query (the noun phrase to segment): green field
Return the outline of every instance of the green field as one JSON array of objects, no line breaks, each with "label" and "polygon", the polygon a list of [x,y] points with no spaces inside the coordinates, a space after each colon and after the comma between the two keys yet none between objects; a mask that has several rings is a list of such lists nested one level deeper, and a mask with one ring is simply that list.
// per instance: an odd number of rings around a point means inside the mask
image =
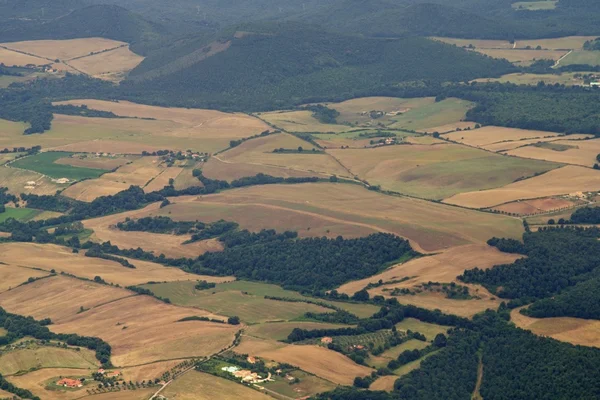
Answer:
[{"label": "green field", "polygon": [[577,74],[589,74],[592,72],[572,72],[566,73],[554,74],[544,74],[522,73],[516,73],[504,75],[499,78],[484,78],[476,79],[477,82],[499,82],[506,83],[508,82],[516,84],[535,85],[542,81],[547,84],[556,84],[556,83],[569,86],[578,85],[583,85],[584,83],[582,79],[574,77]]},{"label": "green field", "polygon": [[56,179],[65,178],[72,180],[80,180],[88,178],[96,178],[108,171],[99,169],[83,168],[54,163],[59,159],[69,157],[75,153],[63,152],[44,152],[33,156],[25,157],[14,162],[10,166],[17,168],[34,171]]},{"label": "green field", "polygon": [[168,298],[176,304],[192,306],[227,315],[238,315],[244,322],[251,323],[294,319],[302,317],[304,313],[309,311],[328,312],[333,310],[311,304],[284,302],[264,299],[265,296],[321,301],[346,310],[362,318],[369,317],[379,310],[379,307],[367,304],[338,302],[306,297],[297,292],[286,290],[276,285],[244,281],[235,281],[216,285],[213,289],[198,291],[194,289],[194,282],[175,282],[147,285],[143,285],[159,296]]},{"label": "green field", "polygon": [[441,333],[445,334],[450,327],[438,325],[420,321],[416,319],[411,318],[407,318],[395,326],[399,330],[410,330],[414,332],[418,332],[424,335],[430,342],[434,339],[437,334]]},{"label": "green field", "polygon": [[457,122],[465,118],[466,112],[475,105],[473,103],[465,100],[451,98],[413,109],[405,113],[391,118],[392,122],[388,127],[393,128],[420,131]]},{"label": "green field", "polygon": [[404,365],[400,367],[396,370],[394,372],[395,375],[402,376],[407,374],[414,370],[419,368],[422,362],[429,357],[437,353],[440,350],[437,350],[430,353],[419,359]]},{"label": "green field", "polygon": [[248,328],[245,334],[250,336],[281,341],[287,338],[294,328],[298,328],[310,330],[317,329],[334,329],[346,327],[349,325],[332,324],[307,321],[295,321],[293,322],[277,322],[255,325]]},{"label": "green field", "polygon": [[574,51],[562,60],[560,62],[561,66],[567,65],[578,64],[584,64],[594,66],[600,66],[600,51],[592,51],[578,50]]},{"label": "green field", "polygon": [[287,382],[283,380],[278,380],[264,384],[266,388],[289,398],[299,398],[299,396],[309,396],[333,390],[337,386],[330,382],[300,370],[297,370],[290,373],[290,375],[298,379],[298,383],[291,385]]},{"label": "green field", "polygon": [[13,218],[20,221],[27,221],[32,219],[41,214],[41,211],[39,210],[27,208],[12,208],[6,207],[5,212],[0,214],[0,223],[5,221],[10,218]]},{"label": "green field", "polygon": [[531,11],[544,10],[550,10],[555,9],[558,2],[558,0],[542,0],[540,1],[536,1],[516,2],[512,4],[512,8],[518,10],[527,10]]},{"label": "green field", "polygon": [[431,343],[413,339],[412,339],[397,346],[391,348],[387,350],[378,356],[373,356],[368,360],[368,364],[373,367],[378,368],[386,367],[388,363],[392,360],[396,359],[401,353],[407,350],[422,349],[428,346]]}]

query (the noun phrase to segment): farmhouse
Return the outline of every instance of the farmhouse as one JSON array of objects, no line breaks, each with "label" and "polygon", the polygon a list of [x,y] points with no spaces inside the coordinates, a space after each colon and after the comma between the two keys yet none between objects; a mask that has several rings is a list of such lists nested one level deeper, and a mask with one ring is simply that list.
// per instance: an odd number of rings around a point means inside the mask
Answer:
[{"label": "farmhouse", "polygon": [[82,382],[80,380],[65,378],[64,378],[55,383],[59,386],[61,386],[71,388],[79,388],[83,386]]},{"label": "farmhouse", "polygon": [[333,339],[330,337],[324,337],[321,339],[321,343],[325,344],[329,344],[333,342]]},{"label": "farmhouse", "polygon": [[121,375],[120,371],[111,371],[113,372],[109,372],[104,375],[109,378],[116,377],[117,377]]},{"label": "farmhouse", "polygon": [[251,356],[249,356],[248,355],[247,360],[250,364],[255,364],[256,362],[256,358]]}]

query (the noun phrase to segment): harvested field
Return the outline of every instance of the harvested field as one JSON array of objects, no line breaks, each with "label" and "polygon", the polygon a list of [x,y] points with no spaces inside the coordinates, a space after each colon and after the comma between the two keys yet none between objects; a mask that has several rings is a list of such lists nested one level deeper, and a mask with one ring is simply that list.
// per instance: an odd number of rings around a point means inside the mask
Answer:
[{"label": "harvested field", "polygon": [[265,386],[267,390],[271,390],[270,394],[278,393],[282,396],[286,396],[293,399],[303,399],[309,396],[314,396],[319,393],[328,392],[334,390],[337,385],[313,375],[300,370],[294,370],[288,374],[298,379],[295,384],[291,385],[284,379],[268,383]]},{"label": "harvested field", "polygon": [[457,193],[501,187],[524,177],[528,177],[558,167],[558,164],[554,164],[497,155],[480,150],[453,144],[433,145],[404,145],[388,146],[372,149],[359,149],[327,150],[335,158],[357,176],[373,185],[379,185],[384,189],[423,198],[440,199],[451,196]]},{"label": "harvested field", "polygon": [[[90,372],[86,370],[67,368],[52,368],[50,369],[42,369],[19,376],[12,376],[8,378],[9,382],[19,387],[30,390],[33,394],[45,400],[74,400],[87,395],[84,388],[74,391],[46,389],[46,386],[49,380],[54,380],[58,381],[61,377],[78,377],[89,376]],[[94,395],[94,399],[99,398]],[[112,393],[110,395],[116,395]]]},{"label": "harvested field", "polygon": [[31,65],[40,66],[48,64],[50,62],[46,59],[33,56],[13,51],[3,47],[0,47],[0,63],[10,67],[11,66],[22,66]]},{"label": "harvested field", "polygon": [[[262,165],[258,164],[243,163],[224,161],[218,156],[212,156],[202,168],[203,174],[212,179],[231,181],[242,178],[256,175],[260,173],[273,176],[286,178],[291,177],[311,177],[316,175],[312,172],[295,170],[283,167]],[[198,179],[192,177],[197,185]],[[177,188],[177,180],[176,185]]]},{"label": "harvested field", "polygon": [[384,282],[399,280],[406,277],[411,278],[401,283],[386,285],[369,290],[380,294],[382,288],[409,288],[428,281],[447,283],[455,281],[457,276],[462,274],[465,270],[475,268],[486,269],[501,264],[510,264],[522,256],[500,252],[497,248],[483,244],[454,247],[438,254],[413,259],[403,264],[396,265],[380,274],[361,280],[347,283],[336,289],[341,293],[352,294],[364,288],[370,283],[374,283],[380,280]]},{"label": "harvested field", "polygon": [[110,241],[112,244],[125,249],[140,247],[146,251],[154,252],[157,255],[164,254],[168,257],[176,258],[181,257],[194,258],[208,251],[221,251],[223,248],[222,244],[216,239],[209,239],[188,244],[182,244],[187,240],[191,239],[191,235],[180,235],[162,234],[147,232],[133,232],[123,231],[114,226],[119,222],[123,222],[127,218],[138,218],[142,216],[157,214],[160,209],[160,203],[154,203],[140,210],[131,211],[83,221],[84,227],[94,231],[92,240],[100,242]]},{"label": "harvested field", "polygon": [[242,337],[241,343],[233,349],[236,353],[241,354],[258,354],[263,352],[270,351],[283,348],[287,346],[286,344],[278,341],[267,339],[263,339],[250,336],[244,334]]},{"label": "harvested field", "polygon": [[406,331],[410,330],[414,332],[419,332],[426,336],[427,340],[433,341],[436,335],[440,333],[446,334],[451,327],[434,324],[425,322],[412,318],[405,318],[401,323],[396,324],[396,328],[400,331]]},{"label": "harvested field", "polygon": [[2,43],[1,46],[31,54],[48,59],[53,61],[57,59],[62,60],[70,60],[77,57],[86,56],[93,52],[94,53],[109,49],[113,49],[120,46],[126,45],[126,43],[109,39],[101,38],[84,38],[80,39],[60,40],[42,40]]},{"label": "harvested field", "polygon": [[89,373],[89,370],[95,370],[99,367],[99,363],[96,359],[93,351],[83,348],[77,351],[72,348],[66,349],[58,347],[33,346],[33,348],[20,349],[6,352],[0,355],[0,374],[5,375],[10,375],[30,370],[46,368],[67,368],[82,369],[81,374]]},{"label": "harvested field", "polygon": [[144,60],[144,57],[136,54],[131,51],[127,45],[110,51],[69,61],[69,65],[96,78],[117,82],[123,80],[128,72],[132,70]]},{"label": "harvested field", "polygon": [[494,58],[505,59],[518,65],[524,66],[532,64],[535,60],[550,59],[556,61],[566,54],[569,50],[536,50],[520,49],[477,49],[476,51]]},{"label": "harvested field", "polygon": [[519,200],[539,198],[588,191],[596,191],[600,185],[600,171],[576,166],[565,166],[536,177],[513,183],[501,188],[476,192],[462,193],[444,200],[445,203],[458,205],[473,208],[486,208]]},{"label": "harvested field", "polygon": [[368,375],[374,370],[357,364],[342,354],[314,345],[284,345],[284,347],[274,350],[252,353],[252,355],[282,363],[287,363],[298,367],[303,370],[335,383],[343,385],[351,385],[355,377],[359,376],[363,377]]},{"label": "harvested field", "polygon": [[197,371],[192,371],[177,379],[160,394],[170,399],[185,400],[211,400],[215,399],[230,400],[236,400],[240,399],[249,400],[270,400],[273,398],[236,382]]},{"label": "harvested field", "polygon": [[376,380],[370,385],[369,390],[378,391],[385,391],[390,392],[394,390],[394,383],[399,377],[395,375],[384,376],[380,377]]},{"label": "harvested field", "polygon": [[517,141],[517,142],[530,139],[554,138],[560,135],[553,132],[537,131],[512,128],[508,128],[492,126],[487,126],[482,128],[456,132],[445,135],[445,138],[457,142],[476,147],[481,147],[487,149],[489,145]]},{"label": "harvested field", "polygon": [[492,208],[495,210],[511,214],[526,215],[535,214],[574,207],[576,203],[568,199],[549,197],[551,198],[538,199],[508,203]]},{"label": "harvested field", "polygon": [[[167,267],[150,262],[130,259],[131,263],[135,265],[137,269],[129,269],[115,262],[98,258],[85,257],[83,253],[75,254],[68,248],[50,244],[6,243],[0,245],[0,260],[10,265],[37,268],[47,271],[54,269],[59,273],[64,272],[80,277],[91,279],[98,275],[108,282],[125,286],[142,284],[151,281],[169,281],[202,279],[215,282],[222,282],[232,279],[225,277],[210,277],[186,273],[178,268]],[[11,272],[20,279],[27,274],[23,272]],[[38,276],[35,271],[29,270],[29,276]],[[1,271],[7,266],[0,266]],[[22,256],[27,253],[27,257]]]},{"label": "harvested field", "polygon": [[277,340],[285,340],[294,328],[298,328],[311,330],[316,329],[334,329],[347,327],[347,325],[303,321],[302,321],[296,322],[276,322],[250,326],[246,331],[246,335],[258,337],[259,338]]},{"label": "harvested field", "polygon": [[594,320],[587,320],[569,317],[549,318],[537,319],[539,318],[533,318],[523,315],[519,312],[520,309],[514,309],[511,313],[511,321],[515,323],[517,327],[528,330],[537,335],[550,337],[562,341],[578,345],[600,347],[600,321]]},{"label": "harvested field", "polygon": [[[48,276],[50,273],[29,268],[5,264],[0,264],[0,293],[17,287],[17,286],[26,282],[30,277],[37,278]],[[4,257],[0,256],[3,260]]]},{"label": "harvested field", "polygon": [[[226,163],[232,163],[247,174],[246,169],[248,165],[252,171],[256,166],[263,167],[275,167],[287,171],[299,172],[311,176],[323,175],[328,177],[332,175],[349,176],[349,172],[328,154],[312,154],[311,150],[316,146],[288,134],[276,134],[247,141],[242,144],[215,157],[219,161]],[[295,150],[301,147],[305,150],[301,153],[274,153],[273,150],[281,148]]]},{"label": "harvested field", "polygon": [[170,361],[162,361],[140,366],[124,368],[120,370],[123,379],[127,381],[140,382],[144,380],[149,381],[160,377],[166,372],[170,370],[177,365],[181,363],[181,360],[174,360]]},{"label": "harvested field", "polygon": [[[105,127],[103,135],[97,135],[88,140],[96,139],[100,137],[104,139],[116,139],[126,142],[134,142],[143,147],[154,146],[155,150],[159,149],[184,150],[188,149],[206,152],[214,152],[229,147],[230,140],[246,138],[270,129],[270,127],[258,119],[241,113],[227,113],[211,110],[176,108],[170,108],[142,105],[124,101],[116,102],[96,100],[72,100],[61,104],[87,105],[91,109],[110,111],[120,116],[136,118],[151,118],[155,120],[125,119],[103,119],[109,121],[98,121],[98,119],[90,118],[97,125],[103,125],[115,131],[111,138],[107,136]],[[146,131],[136,132],[134,127],[127,128],[134,132],[126,133],[117,132],[125,130],[126,123],[135,124],[146,127]],[[130,152],[117,148],[112,152]]]},{"label": "harvested field", "polygon": [[600,152],[600,139],[582,140],[565,140],[552,141],[548,147],[532,145],[527,146],[508,151],[507,154],[519,157],[543,160],[590,167],[597,163],[596,157]]},{"label": "harvested field", "polygon": [[[433,310],[438,309],[445,313],[456,315],[467,318],[471,318],[476,314],[488,309],[497,310],[501,303],[501,301],[479,286],[477,291],[470,286],[470,291],[473,295],[480,296],[482,299],[457,300],[447,298],[443,293],[429,293],[425,292],[420,294],[412,295],[408,295],[396,297],[401,304],[413,305],[417,307]],[[375,289],[374,293],[389,296],[389,292],[378,291]]]},{"label": "harvested field", "polygon": [[[108,342],[112,347],[112,360],[115,365],[124,366],[132,366],[162,360],[200,356],[207,356],[231,344],[236,327],[230,325],[198,321],[178,322],[181,318],[198,315],[216,318],[220,317],[201,310],[177,307],[165,304],[149,296],[132,296],[129,291],[63,277],[56,277],[42,280],[0,295],[0,305],[8,311],[40,318],[51,318],[54,323],[50,328],[56,333],[77,333],[84,336],[97,336]],[[79,312],[81,306],[88,310]]]},{"label": "harvested field", "polygon": [[333,124],[326,124],[322,123],[312,116],[312,111],[273,111],[275,112],[259,113],[254,115],[280,129],[289,132],[344,132],[352,129],[349,126]]},{"label": "harvested field", "polygon": [[79,201],[90,202],[101,196],[105,196],[114,195],[124,190],[128,189],[130,185],[123,183],[112,181],[99,179],[97,180],[87,180],[79,182],[69,187],[61,193],[62,195]]},{"label": "harvested field", "polygon": [[168,167],[161,172],[149,181],[143,189],[147,193],[160,190],[169,185],[170,179],[176,180],[179,175],[185,170],[180,167]]},{"label": "harvested field", "polygon": [[144,287],[150,290],[156,295],[169,298],[175,304],[188,307],[195,307],[213,312],[217,314],[228,316],[239,316],[241,320],[249,324],[269,322],[274,321],[291,320],[302,316],[307,312],[322,313],[332,311],[320,306],[298,302],[294,303],[265,299],[263,294],[252,294],[241,290],[229,289],[227,285],[220,285],[216,288],[205,290],[194,290],[194,282],[172,282],[174,283],[145,285]]},{"label": "harvested field", "polygon": [[[476,212],[406,197],[385,195],[371,191],[356,185],[323,183],[289,185],[269,185],[268,191],[259,186],[236,189],[213,195],[178,197],[175,203],[161,209],[161,215],[169,215],[175,219],[182,220],[199,219],[211,223],[208,217],[221,218],[214,210],[225,206],[228,210],[243,208],[250,206],[281,212],[281,216],[302,214],[308,217],[338,225],[361,227],[366,234],[376,231],[390,232],[408,238],[415,249],[425,252],[436,251],[461,244],[486,242],[491,236],[520,238],[522,231],[522,225],[519,220],[498,215]],[[272,217],[263,219],[247,212],[238,218],[227,217],[237,222],[244,228],[255,229],[264,228],[285,229],[302,231],[307,225],[306,220],[299,225],[288,218],[277,219]],[[467,225],[463,224],[466,220],[471,222]],[[332,230],[328,234],[338,234]]]},{"label": "harvested field", "polygon": [[463,130],[470,129],[474,129],[476,123],[472,122],[464,121],[460,121],[458,122],[452,123],[440,126],[432,127],[433,128],[428,128],[428,132],[437,132],[441,134],[456,131],[459,129]]}]

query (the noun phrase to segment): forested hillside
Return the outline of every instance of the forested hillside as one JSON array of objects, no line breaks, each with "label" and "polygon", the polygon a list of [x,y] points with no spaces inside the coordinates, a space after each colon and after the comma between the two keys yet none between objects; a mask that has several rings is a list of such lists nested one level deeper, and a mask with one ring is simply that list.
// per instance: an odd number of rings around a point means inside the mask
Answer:
[{"label": "forested hillside", "polygon": [[[209,107],[217,106],[230,109],[261,109],[283,107],[314,101],[344,99],[400,82],[426,80],[432,82],[463,81],[482,76],[495,76],[512,71],[514,67],[506,61],[497,60],[422,38],[407,38],[395,40],[371,39],[334,34],[293,24],[275,24],[261,27],[252,33],[226,39],[228,48],[188,66],[185,56],[180,57],[181,63],[169,59],[169,68],[162,71],[161,77],[141,81],[135,77],[143,78],[142,73],[149,74],[146,64],[164,65],[171,52],[151,54],[131,75],[135,81],[124,84],[128,93],[139,93],[175,104]],[[207,53],[217,44],[204,48]]]}]

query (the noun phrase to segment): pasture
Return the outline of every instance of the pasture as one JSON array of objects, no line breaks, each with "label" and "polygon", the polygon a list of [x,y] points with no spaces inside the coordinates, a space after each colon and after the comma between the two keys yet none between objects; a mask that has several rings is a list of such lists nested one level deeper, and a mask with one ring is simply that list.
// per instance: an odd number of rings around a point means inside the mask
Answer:
[{"label": "pasture", "polygon": [[[152,262],[129,259],[136,268],[132,269],[126,268],[116,262],[99,258],[84,257],[83,253],[75,254],[69,248],[48,244],[4,243],[0,245],[0,260],[10,266],[21,266],[29,268],[36,268],[42,270],[38,272],[29,270],[29,275],[24,272],[18,275],[21,283],[27,280],[29,276],[37,276],[53,269],[59,273],[63,272],[92,280],[96,276],[100,276],[108,282],[125,286],[142,284],[151,281],[169,281],[202,279],[215,282],[223,282],[232,278],[220,277],[211,277],[185,273],[182,269],[166,267]],[[1,265],[0,271],[8,266]],[[23,254],[28,254],[24,259]]]},{"label": "pasture", "polygon": [[548,59],[556,61],[566,54],[569,50],[545,50],[525,49],[517,48],[515,49],[477,49],[476,51],[491,57],[499,59],[505,59],[517,65],[522,66],[530,65],[537,60],[546,60]]},{"label": "pasture", "polygon": [[299,302],[293,303],[265,299],[263,295],[252,294],[243,290],[229,289],[240,285],[236,283],[218,285],[216,289],[198,290],[194,289],[195,282],[173,282],[175,283],[144,285],[156,295],[169,298],[175,304],[190,307],[195,307],[207,310],[217,314],[228,316],[239,316],[241,320],[249,324],[273,321],[289,320],[303,316],[307,312],[323,313],[332,311],[324,307]]},{"label": "pasture", "polygon": [[57,163],[58,160],[71,157],[72,153],[60,152],[45,152],[21,158],[11,163],[11,167],[37,172],[55,179],[65,178],[74,181],[91,178],[96,178],[103,174],[106,170],[94,168],[77,167],[63,163]]},{"label": "pasture", "polygon": [[[0,168],[0,187],[7,187],[9,192],[15,195],[18,195],[22,193],[31,193],[39,195],[53,195],[58,190],[65,188],[68,184],[59,184],[44,176],[43,175],[33,171],[17,169],[4,166]],[[35,182],[35,185],[30,185],[29,182]]]},{"label": "pasture", "polygon": [[519,142],[532,139],[543,139],[556,138],[560,136],[559,134],[552,132],[538,131],[490,126],[487,126],[476,129],[454,132],[444,135],[445,139],[475,147],[480,147],[488,150],[490,146],[496,144],[503,144],[513,142]]},{"label": "pasture", "polygon": [[[211,153],[229,147],[229,141],[250,137],[271,128],[259,119],[240,113],[227,113],[211,110],[175,108],[142,105],[124,101],[115,102],[96,100],[74,100],[58,104],[88,105],[90,109],[110,111],[120,116],[130,117],[126,119],[117,119],[74,117],[63,119],[63,124],[55,120],[56,134],[71,139],[71,143],[82,142],[72,147],[93,147],[86,151],[101,151],[127,153],[139,153],[143,150],[154,151],[161,149],[180,150],[192,149],[191,150]],[[78,140],[72,140],[74,134],[72,124],[76,125],[80,131],[84,128],[85,137]],[[99,146],[108,139],[114,142],[112,146],[107,142],[104,150],[97,150],[94,145]],[[53,134],[52,130],[44,134]]]},{"label": "pasture", "polygon": [[0,224],[10,218],[13,218],[20,221],[28,221],[33,219],[42,212],[41,211],[33,209],[23,207],[19,208],[6,207],[4,212],[0,214]]},{"label": "pasture", "polygon": [[88,55],[93,52],[95,53],[125,45],[126,43],[109,39],[99,38],[86,38],[82,39],[58,40],[42,40],[2,43],[1,46],[26,53],[33,54],[38,57],[45,58],[52,61],[57,60],[70,60],[77,57]]},{"label": "pasture", "polygon": [[300,370],[296,370],[289,373],[289,375],[294,377],[299,381],[291,386],[286,380],[277,380],[276,382],[268,383],[264,385],[267,389],[277,393],[283,396],[287,396],[294,399],[301,398],[308,396],[313,396],[319,393],[327,392],[335,389],[337,385],[313,375]]},{"label": "pasture", "polygon": [[[235,162],[227,161],[219,156],[213,156],[201,167],[204,175],[212,179],[216,179],[230,181],[250,176],[254,176],[260,173],[273,176],[286,178],[293,177],[311,177],[317,175],[317,173],[306,171],[301,171],[284,167],[261,164],[253,164],[241,162]],[[198,180],[192,177],[195,182],[196,185]],[[176,186],[177,188],[177,179]]]},{"label": "pasture", "polygon": [[[0,354],[0,374],[5,375],[11,375],[22,372],[46,368],[69,368],[87,370],[93,370],[98,368],[99,364],[93,351],[83,348],[77,351],[73,348],[63,348],[51,346],[40,346],[33,344],[27,348],[5,351]],[[79,372],[85,375],[86,371]]]},{"label": "pasture", "polygon": [[514,201],[570,194],[579,192],[596,191],[600,184],[600,171],[576,166],[567,166],[547,172],[539,176],[510,184],[500,188],[475,192],[461,193],[444,200],[445,203],[458,205],[473,208],[487,208]]},{"label": "pasture", "polygon": [[[179,197],[176,202],[160,210],[160,214],[179,220],[189,220],[198,219],[208,222],[224,218],[238,222],[243,229],[258,230],[262,229],[295,230],[306,236],[320,235],[324,231],[329,230],[328,235],[336,237],[351,227],[353,232],[363,235],[379,231],[393,233],[408,238],[415,249],[422,252],[435,251],[462,244],[486,242],[491,236],[520,238],[522,227],[520,221],[511,218],[468,210],[401,196],[387,196],[355,185],[324,183],[289,185],[269,185],[267,190],[259,186],[236,189],[212,195]],[[315,232],[311,228],[313,221],[318,222],[322,230]],[[465,225],[464,220],[469,220],[471,224]],[[257,208],[263,212],[254,213]]]},{"label": "pasture", "polygon": [[600,347],[600,321],[574,318],[569,317],[547,318],[540,319],[536,318],[532,318],[521,314],[518,308],[511,311],[511,321],[518,327],[532,332],[537,335],[549,337],[576,345]]},{"label": "pasture", "polygon": [[133,69],[143,61],[145,58],[130,51],[129,46],[123,46],[113,50],[102,52],[98,54],[82,57],[69,61],[69,65],[76,69],[84,72],[92,77],[117,82],[125,78],[127,73]]},{"label": "pasture", "polygon": [[399,377],[395,375],[389,375],[387,376],[381,376],[370,385],[370,390],[377,391],[385,391],[389,392],[393,391],[395,382]]},{"label": "pasture", "polygon": [[[428,106],[434,103],[434,97],[422,98],[406,99],[390,97],[365,97],[345,101],[340,103],[326,103],[327,107],[337,110],[340,114],[337,118],[339,123],[357,126],[364,126],[375,125],[380,123],[387,125],[392,122],[395,116],[406,112],[412,109]],[[374,118],[369,114],[373,111],[384,113],[381,117]]]},{"label": "pasture", "polygon": [[509,150],[507,154],[519,157],[551,161],[554,162],[591,167],[598,162],[596,158],[600,151],[600,139],[582,140],[573,140],[568,135],[565,139],[553,141],[548,143],[539,144],[535,144],[517,148],[513,150]]},{"label": "pasture", "polygon": [[582,73],[568,72],[564,72],[559,74],[544,74],[522,73],[515,73],[504,75],[499,78],[481,78],[474,80],[478,82],[489,82],[512,83],[520,85],[522,84],[529,85],[536,85],[541,81],[548,85],[560,84],[568,86],[583,85],[584,81],[581,79],[574,76]]},{"label": "pasture", "polygon": [[86,153],[82,153],[78,154],[72,154],[68,157],[60,158],[55,161],[56,164],[71,165],[69,166],[80,168],[86,168],[106,170],[113,170],[138,159],[138,157],[125,155],[125,156],[110,155],[110,156],[88,154]]},{"label": "pasture", "polygon": [[592,51],[579,50],[571,52],[567,57],[560,61],[560,65],[562,65],[585,64],[593,66],[597,66],[600,65],[600,55],[598,51]]},{"label": "pasture", "polygon": [[339,124],[326,124],[319,121],[313,117],[311,111],[302,110],[300,111],[277,111],[262,113],[257,113],[254,115],[279,129],[289,132],[343,132],[348,131],[351,127]]},{"label": "pasture", "polygon": [[293,322],[280,322],[266,323],[257,325],[253,325],[247,328],[245,334],[247,335],[265,339],[268,339],[280,341],[287,339],[292,330],[296,328],[312,330],[315,329],[334,329],[347,327],[347,325],[325,323],[304,321],[295,321]]},{"label": "pasture", "polygon": [[421,131],[429,131],[433,128],[444,125],[458,123],[464,119],[468,110],[475,105],[471,102],[454,98],[449,98],[438,102],[434,102],[425,106],[415,108],[391,118],[391,123],[388,127],[396,129],[401,129]]},{"label": "pasture", "polygon": [[215,399],[230,400],[244,399],[251,400],[270,400],[272,397],[233,381],[196,371],[192,371],[177,379],[161,393],[164,397],[182,400],[211,400]]},{"label": "pasture", "polygon": [[89,376],[90,372],[86,370],[67,368],[52,368],[48,369],[42,369],[22,375],[12,376],[6,379],[11,383],[19,387],[30,390],[33,394],[45,400],[74,400],[87,395],[85,389],[73,390],[56,390],[47,386],[49,382],[57,381],[62,377],[76,377]]},{"label": "pasture", "polygon": [[380,185],[382,189],[389,190],[412,196],[438,200],[460,193],[501,187],[522,178],[529,177],[556,168],[558,164],[548,163],[492,154],[477,149],[451,144],[433,145],[404,145],[388,146],[372,149],[359,149],[327,150],[330,154],[357,176],[373,185]]}]

